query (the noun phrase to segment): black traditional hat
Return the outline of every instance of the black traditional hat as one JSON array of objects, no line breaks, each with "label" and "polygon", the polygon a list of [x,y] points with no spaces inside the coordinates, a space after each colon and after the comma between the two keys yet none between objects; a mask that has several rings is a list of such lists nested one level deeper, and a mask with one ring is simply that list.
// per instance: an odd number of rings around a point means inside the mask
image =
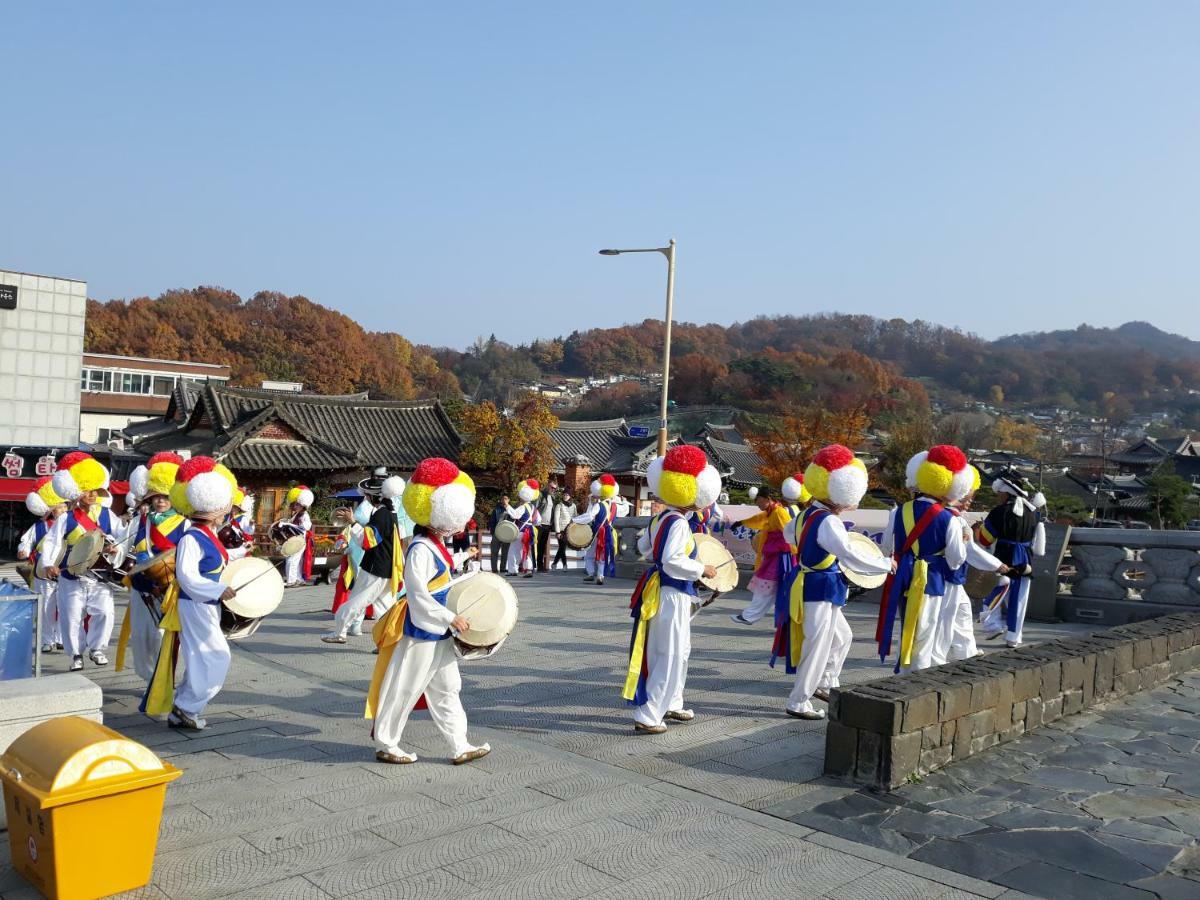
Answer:
[{"label": "black traditional hat", "polygon": [[383,482],[390,476],[385,466],[376,467],[371,476],[358,482],[358,487],[361,493],[368,496],[377,497],[381,494]]}]

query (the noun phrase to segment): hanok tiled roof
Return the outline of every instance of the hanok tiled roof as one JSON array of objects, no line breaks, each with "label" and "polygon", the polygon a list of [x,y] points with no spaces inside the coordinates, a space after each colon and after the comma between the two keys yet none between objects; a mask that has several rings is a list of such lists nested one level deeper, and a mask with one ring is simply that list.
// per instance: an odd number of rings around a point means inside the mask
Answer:
[{"label": "hanok tiled roof", "polygon": [[561,421],[553,433],[557,446],[555,453],[557,464],[556,471],[561,472],[567,462],[577,456],[587,457],[593,472],[605,472],[613,474],[625,474],[644,471],[644,464],[639,466],[639,458],[647,448],[655,446],[657,442],[656,436],[644,437],[632,437],[624,418],[598,421]]},{"label": "hanok tiled roof", "polygon": [[701,438],[710,438],[732,444],[746,445],[747,441],[733,424],[725,425],[706,423],[701,433]]},{"label": "hanok tiled roof", "polygon": [[[137,451],[149,454],[163,449],[184,449],[216,456],[236,471],[344,471],[379,465],[407,471],[428,456],[457,457],[463,442],[438,401],[373,401],[365,394],[329,396],[244,389],[208,383],[183,421],[172,421],[170,431],[159,430],[134,441]],[[269,425],[274,436],[267,437],[263,432]]]},{"label": "hanok tiled roof", "polygon": [[700,444],[723,475],[727,474],[730,481],[739,485],[760,485],[764,483],[759,471],[762,461],[751,445],[732,443],[709,438]]}]

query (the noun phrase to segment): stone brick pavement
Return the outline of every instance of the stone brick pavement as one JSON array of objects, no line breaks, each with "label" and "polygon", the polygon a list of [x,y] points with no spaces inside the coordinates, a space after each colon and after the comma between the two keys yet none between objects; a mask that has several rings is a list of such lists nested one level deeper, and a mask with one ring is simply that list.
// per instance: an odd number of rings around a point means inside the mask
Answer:
[{"label": "stone brick pavement", "polygon": [[798,823],[1042,896],[1074,900],[1109,898],[1181,900],[1200,896],[1200,674],[1193,674],[1166,686],[1067,719],[885,795],[857,794],[825,803],[795,818]]},{"label": "stone brick pavement", "polygon": [[[495,658],[463,664],[464,697],[474,739],[491,741],[494,753],[476,764],[455,768],[425,713],[412,720],[405,740],[423,759],[411,767],[375,764],[361,708],[373,661],[368,637],[339,648],[318,642],[328,623],[329,586],[289,591],[283,606],[255,636],[237,645],[227,687],[209,710],[209,729],[190,737],[136,713],[141,687],[135,675],[90,667],[84,672],[104,686],[106,722],[176,763],[186,774],[169,789],[153,883],[140,897],[422,897],[762,897],[778,891],[794,898],[1019,898],[1019,892],[791,821],[824,804],[858,794],[820,778],[824,726],[781,716],[790,680],[766,667],[769,627],[736,627],[726,616],[745,600],[729,598],[697,618],[687,700],[698,718],[661,736],[634,738],[627,709],[618,701],[629,631],[627,581],[586,587],[572,574],[521,582],[521,621],[515,634]],[[862,603],[848,608],[857,636],[845,680],[862,681],[887,674],[871,656],[871,609]],[[0,859],[0,891],[5,899],[34,896],[7,864],[7,844]],[[65,669],[61,654],[48,658],[48,671]],[[1034,627],[1033,640],[1064,631]]]}]

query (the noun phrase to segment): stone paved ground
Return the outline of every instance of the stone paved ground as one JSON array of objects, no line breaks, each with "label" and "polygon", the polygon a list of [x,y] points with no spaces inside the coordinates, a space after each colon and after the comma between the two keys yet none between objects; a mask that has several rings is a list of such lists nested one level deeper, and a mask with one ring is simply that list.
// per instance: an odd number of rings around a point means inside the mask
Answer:
[{"label": "stone paved ground", "polygon": [[[227,686],[210,709],[208,730],[189,737],[137,714],[141,686],[133,674],[89,667],[85,672],[106,689],[106,722],[183,768],[185,775],[169,789],[153,884],[137,895],[152,898],[497,897],[744,897],[915,898],[1022,897],[1021,893],[794,822],[820,805],[859,794],[819,778],[824,726],[781,716],[790,679],[765,667],[769,629],[734,626],[726,616],[745,600],[727,599],[696,619],[688,699],[698,718],[657,737],[637,738],[618,696],[627,646],[629,581],[585,588],[573,574],[521,583],[521,624],[504,649],[492,659],[463,664],[465,702],[475,738],[492,742],[494,754],[470,766],[454,768],[426,714],[418,714],[405,737],[423,760],[414,766],[392,767],[375,764],[360,708],[374,658],[367,637],[343,648],[321,644],[331,587],[289,591],[283,606],[254,637],[238,644]],[[872,615],[866,604],[850,605],[856,640],[845,678],[852,683],[887,674],[871,656]],[[0,858],[0,891],[6,899],[34,896],[7,864],[7,844]],[[1044,639],[1068,629],[1033,628],[1031,639]],[[48,658],[50,672],[66,668],[60,654]]]},{"label": "stone paved ground", "polygon": [[1200,675],[1194,674],[1167,686],[1068,719],[886,795],[857,794],[826,803],[794,819],[801,824],[1035,894],[1064,900],[1101,898],[1200,899]]}]

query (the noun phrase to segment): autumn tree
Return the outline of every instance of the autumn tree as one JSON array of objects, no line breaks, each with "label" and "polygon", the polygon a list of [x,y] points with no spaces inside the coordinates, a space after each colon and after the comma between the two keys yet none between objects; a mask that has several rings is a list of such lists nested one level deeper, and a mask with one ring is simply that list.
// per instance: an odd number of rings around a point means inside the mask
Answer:
[{"label": "autumn tree", "polygon": [[690,353],[673,360],[670,372],[670,395],[679,405],[704,405],[712,402],[714,398],[714,390],[717,383],[728,374],[728,368],[708,355],[700,353]]},{"label": "autumn tree", "polygon": [[1008,417],[1000,417],[995,424],[993,439],[997,449],[1019,454],[1033,454],[1037,451],[1042,432],[1036,425],[1030,422],[1021,422]]},{"label": "autumn tree", "polygon": [[931,419],[927,416],[895,423],[891,428],[879,454],[878,480],[896,500],[906,500],[909,495],[906,479],[907,464],[914,455],[930,448],[934,442],[934,431]]},{"label": "autumn tree", "polygon": [[869,418],[863,409],[835,412],[820,408],[810,408],[760,423],[756,432],[747,435],[748,440],[762,461],[759,471],[768,484],[777,487],[789,476],[806,468],[817,451],[827,444],[839,443],[853,448],[862,442],[869,424]]},{"label": "autumn tree", "polygon": [[542,397],[530,394],[521,400],[510,414],[505,415],[490,401],[468,406],[462,411],[461,431],[466,441],[460,455],[460,463],[469,471],[486,474],[503,490],[513,490],[521,479],[532,477],[545,482],[555,462],[556,443],[552,433],[560,421],[550,410],[549,403]]}]

